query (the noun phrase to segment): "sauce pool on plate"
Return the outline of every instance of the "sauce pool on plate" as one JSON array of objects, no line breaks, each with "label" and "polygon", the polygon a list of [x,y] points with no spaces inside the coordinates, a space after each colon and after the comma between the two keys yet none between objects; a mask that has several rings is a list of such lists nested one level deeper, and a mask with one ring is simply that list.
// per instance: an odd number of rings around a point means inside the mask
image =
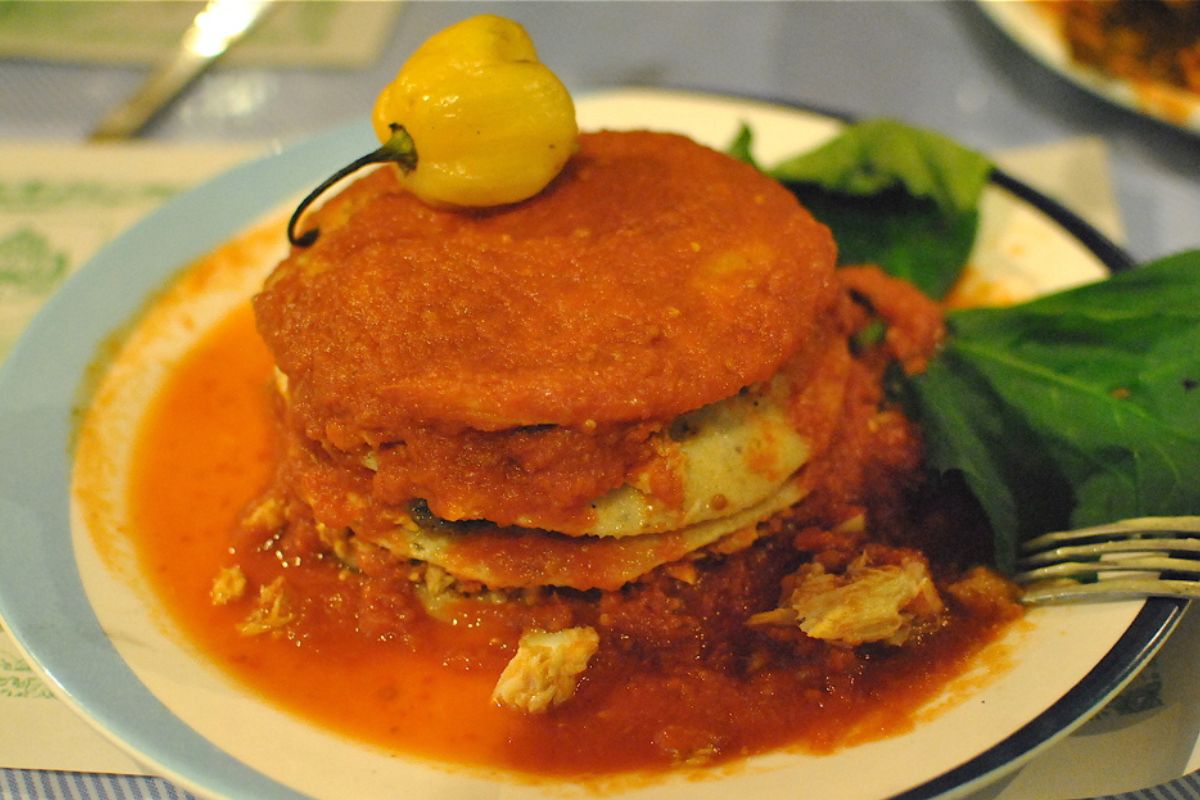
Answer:
[{"label": "sauce pool on plate", "polygon": [[[479,612],[446,625],[427,620],[406,590],[390,595],[315,553],[284,552],[234,536],[240,518],[269,484],[275,461],[271,360],[256,333],[249,308],[244,305],[205,334],[170,373],[144,417],[134,453],[130,500],[135,539],[145,571],[177,622],[206,654],[260,695],[315,723],[392,752],[539,774],[583,775],[665,767],[664,753],[677,753],[676,766],[794,746],[820,752],[906,730],[918,709],[969,663],[973,654],[1004,629],[1007,619],[962,619],[916,647],[886,654],[830,648],[804,662],[747,675],[742,668],[722,670],[703,660],[688,668],[688,639],[664,639],[663,670],[656,670],[646,653],[603,655],[588,671],[572,701],[541,717],[499,708],[490,699],[491,688],[512,651],[512,634],[502,615]],[[304,589],[303,624],[281,635],[245,636],[237,630],[247,612],[244,604],[213,605],[213,577],[229,559],[231,546],[251,579],[264,584],[280,573]],[[771,570],[774,554],[768,546],[738,565],[704,575],[710,589],[740,585],[755,569]],[[705,751],[716,742],[721,753]]]}]

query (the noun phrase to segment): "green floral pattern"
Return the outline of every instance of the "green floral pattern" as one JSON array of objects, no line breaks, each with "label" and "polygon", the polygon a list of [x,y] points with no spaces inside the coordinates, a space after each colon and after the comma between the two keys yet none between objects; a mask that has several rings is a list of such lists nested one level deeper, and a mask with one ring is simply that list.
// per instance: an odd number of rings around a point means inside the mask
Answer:
[{"label": "green floral pattern", "polygon": [[88,208],[109,208],[134,204],[160,203],[180,191],[181,186],[167,183],[122,184],[105,181],[83,180],[58,182],[38,179],[0,183],[0,212],[36,213],[57,210]]},{"label": "green floral pattern", "polygon": [[51,699],[53,695],[46,686],[35,674],[27,662],[7,649],[7,643],[3,640],[4,630],[0,625],[0,698],[21,699]]},{"label": "green floral pattern", "polygon": [[40,295],[49,292],[67,273],[69,262],[67,254],[54,248],[48,239],[31,226],[27,226],[0,237],[0,291],[8,289]]}]

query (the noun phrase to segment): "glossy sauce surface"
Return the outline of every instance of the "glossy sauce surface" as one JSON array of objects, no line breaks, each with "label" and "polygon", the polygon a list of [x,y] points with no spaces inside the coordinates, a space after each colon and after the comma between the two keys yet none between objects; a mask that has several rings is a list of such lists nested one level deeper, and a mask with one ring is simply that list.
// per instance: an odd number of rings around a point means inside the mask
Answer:
[{"label": "glossy sauce surface", "polygon": [[[234,534],[239,518],[270,481],[274,458],[270,359],[255,333],[249,310],[240,310],[207,335],[175,370],[144,422],[131,489],[137,540],[145,567],[180,625],[213,659],[263,696],[319,724],[392,751],[542,774],[595,774],[725,760],[788,745],[821,752],[908,729],[917,709],[1005,627],[1005,617],[961,614],[914,648],[842,650],[804,640],[751,644],[742,631],[749,610],[773,606],[780,578],[795,566],[790,537],[781,536],[700,571],[691,585],[660,578],[602,598],[563,596],[526,610],[479,607],[440,625],[423,614],[400,566],[364,565],[370,582],[299,546],[275,549],[272,542],[240,541]],[[533,624],[549,627],[591,614],[617,643],[625,629],[639,646],[601,648],[571,701],[541,717],[496,708],[489,694],[523,627]],[[284,635],[241,636],[235,628],[248,612],[245,603],[214,607],[209,596],[213,576],[234,557],[255,585],[283,575],[301,601],[296,610],[303,621]]]},{"label": "glossy sauce surface", "polygon": [[[430,207],[405,189],[394,168],[379,169],[352,183],[312,215],[321,233],[311,248],[296,248],[277,266],[254,301],[259,330],[289,383],[289,402],[309,437],[359,459],[368,449],[377,461],[379,497],[395,504],[419,498],[443,520],[479,520],[568,531],[588,527],[591,501],[627,482],[657,455],[650,437],[680,414],[720,400],[773,375],[808,337],[835,299],[833,237],[782,186],[745,164],[677,135],[639,131],[587,133],[561,175],[532,201],[476,211]],[[673,487],[661,481],[653,486],[660,501],[671,503]]]},{"label": "glossy sauce surface", "polygon": [[536,200],[476,213],[432,208],[401,188],[392,170],[378,170],[352,184],[313,215],[322,235],[310,249],[293,251],[275,270],[254,302],[261,330],[280,368],[297,383],[292,402],[306,407],[305,417],[385,440],[431,422],[443,430],[499,431],[529,425],[581,426],[668,420],[772,376],[812,331],[835,298],[833,237],[786,189],[748,165],[676,135],[638,131],[586,133],[564,171]]}]

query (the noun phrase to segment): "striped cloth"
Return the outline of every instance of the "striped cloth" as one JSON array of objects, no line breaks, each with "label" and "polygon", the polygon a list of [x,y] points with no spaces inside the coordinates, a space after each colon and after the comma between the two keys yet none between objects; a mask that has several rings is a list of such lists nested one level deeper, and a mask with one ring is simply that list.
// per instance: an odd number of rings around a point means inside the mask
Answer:
[{"label": "striped cloth", "polygon": [[98,774],[29,770],[6,770],[0,770],[0,800],[194,800],[194,796],[163,779],[141,776]]},{"label": "striped cloth", "polygon": [[1097,800],[1200,800],[1200,773],[1194,772],[1175,781],[1135,792],[1106,796]]},{"label": "striped cloth", "polygon": [[[0,770],[0,800],[194,800],[194,796],[162,779],[138,776],[89,774],[28,770],[6,770]],[[1200,773],[1193,773],[1172,782],[1143,790],[1101,797],[1094,800],[1200,800]]]}]

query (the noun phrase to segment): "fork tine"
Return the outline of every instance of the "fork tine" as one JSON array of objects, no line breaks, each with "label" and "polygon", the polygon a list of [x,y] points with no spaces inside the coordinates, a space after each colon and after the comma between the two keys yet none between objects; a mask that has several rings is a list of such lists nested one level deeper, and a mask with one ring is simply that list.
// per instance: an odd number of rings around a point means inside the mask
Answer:
[{"label": "fork tine", "polygon": [[1027,587],[1020,600],[1027,605],[1056,603],[1096,599],[1132,599],[1150,597],[1167,597],[1200,598],[1200,582],[1180,580],[1137,578],[1116,578],[1087,583],[1049,581]]},{"label": "fork tine", "polygon": [[1099,557],[1107,554],[1151,551],[1156,552],[1200,553],[1200,539],[1182,538],[1149,538],[1145,539],[1117,539],[1089,544],[1059,546],[1053,549],[1030,553],[1021,557],[1018,562],[1021,566],[1030,566],[1080,558]]},{"label": "fork tine", "polygon": [[[1015,575],[1012,580],[1026,584],[1050,578],[1089,576],[1101,572],[1127,571],[1132,572],[1169,572],[1181,575],[1191,575],[1200,576],[1200,561],[1187,559],[1152,557],[1128,557],[1099,561],[1069,561],[1050,564],[1026,570]],[[1026,565],[1022,562],[1018,562],[1019,567]]]},{"label": "fork tine", "polygon": [[1143,598],[1152,596],[1200,598],[1200,516],[1136,518],[1074,530],[1049,533],[1024,542],[1016,565],[1020,571],[1013,579],[1024,587],[1022,602],[1031,605],[1087,600]]},{"label": "fork tine", "polygon": [[1127,519],[1111,523],[1072,530],[1048,533],[1026,541],[1021,544],[1022,552],[1031,552],[1066,543],[1083,540],[1135,533],[1151,536],[1158,534],[1200,534],[1200,516],[1179,516],[1177,517],[1147,517]]}]

